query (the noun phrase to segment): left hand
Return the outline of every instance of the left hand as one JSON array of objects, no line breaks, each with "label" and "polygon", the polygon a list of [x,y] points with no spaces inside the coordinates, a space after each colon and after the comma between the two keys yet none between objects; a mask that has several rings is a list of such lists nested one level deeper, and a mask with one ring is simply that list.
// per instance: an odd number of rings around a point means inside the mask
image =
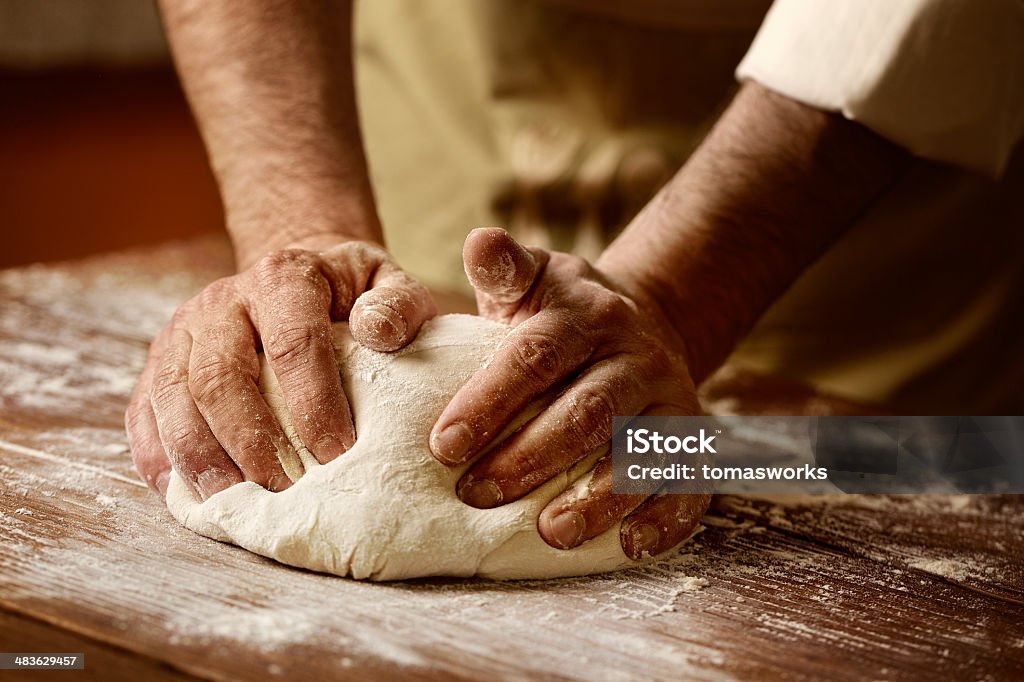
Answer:
[{"label": "left hand", "polygon": [[[684,356],[684,344],[649,297],[610,277],[576,256],[520,246],[504,229],[484,228],[471,231],[464,246],[465,270],[475,290],[481,315],[516,326],[495,351],[492,360],[464,385],[441,414],[430,435],[430,448],[437,459],[450,467],[468,461],[481,451],[530,403],[552,388],[562,389],[549,407],[474,464],[458,483],[459,498],[476,508],[491,508],[514,502],[611,441],[613,415],[699,415],[700,409]],[[709,495],[613,495],[610,456],[598,460],[583,496],[571,487],[546,505],[538,519],[538,531],[550,546],[570,550],[620,523],[622,551],[635,560],[665,552],[689,536],[709,504]]]}]

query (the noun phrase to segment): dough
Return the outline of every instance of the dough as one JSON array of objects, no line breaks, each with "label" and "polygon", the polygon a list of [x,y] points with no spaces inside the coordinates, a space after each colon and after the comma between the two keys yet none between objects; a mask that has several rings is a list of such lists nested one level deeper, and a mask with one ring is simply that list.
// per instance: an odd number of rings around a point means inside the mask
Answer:
[{"label": "dough", "polygon": [[337,355],[345,389],[352,407],[358,438],[352,450],[327,465],[319,465],[297,439],[286,413],[275,377],[264,359],[260,388],[299,453],[297,458],[281,461],[295,485],[283,492],[271,493],[252,482],[236,485],[199,504],[176,474],[171,477],[166,503],[177,520],[197,533],[234,544],[287,564],[359,579],[390,580],[429,576],[481,576],[500,579],[557,577],[604,572],[633,564],[620,549],[617,526],[577,549],[565,552],[548,546],[536,531],[536,518],[543,507],[588,468],[596,454],[566,474],[553,479],[520,501],[492,510],[477,510],[461,502],[455,494],[456,484],[468,465],[451,469],[437,462],[426,447],[429,430],[451,397],[486,360],[510,328],[474,315],[447,315],[428,322],[413,345],[392,355],[374,352],[357,345],[343,323],[335,326]]}]

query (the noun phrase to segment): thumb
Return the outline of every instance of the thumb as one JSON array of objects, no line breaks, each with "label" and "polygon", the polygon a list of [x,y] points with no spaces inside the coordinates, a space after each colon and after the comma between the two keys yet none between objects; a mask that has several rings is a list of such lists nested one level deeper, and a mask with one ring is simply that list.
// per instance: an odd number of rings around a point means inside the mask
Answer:
[{"label": "thumb", "polygon": [[471,285],[476,289],[479,304],[512,305],[518,303],[531,289],[547,261],[546,251],[524,248],[503,228],[476,228],[467,235],[463,250],[464,268]]},{"label": "thumb", "polygon": [[370,349],[382,352],[391,352],[403,348],[415,338],[426,321],[437,315],[437,307],[428,289],[391,262],[385,260],[377,269],[370,283],[370,287],[357,298],[349,315],[350,331],[357,342]]}]

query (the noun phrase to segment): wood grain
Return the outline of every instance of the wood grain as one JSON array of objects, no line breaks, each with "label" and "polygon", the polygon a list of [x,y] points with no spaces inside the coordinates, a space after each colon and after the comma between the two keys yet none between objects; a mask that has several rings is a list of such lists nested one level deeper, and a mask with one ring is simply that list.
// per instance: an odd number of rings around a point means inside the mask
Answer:
[{"label": "wood grain", "polygon": [[109,679],[109,673],[116,670],[122,679],[145,680],[149,682],[179,682],[200,679],[176,671],[160,660],[146,658],[130,651],[100,644],[93,640],[14,613],[0,610],[0,642],[4,643],[5,650],[16,651],[38,651],[41,642],[54,651],[85,654],[86,669],[72,672],[36,670],[26,671],[0,671],[0,680],[19,682],[37,682],[53,680],[66,681],[70,675],[74,680],[100,681]]},{"label": "wood grain", "polygon": [[[100,679],[502,679],[609,680],[636,679],[1020,679],[1024,674],[1024,538],[1020,530],[1023,507],[1018,497],[717,498],[700,535],[675,556],[652,567],[590,578],[527,582],[431,580],[369,584],[295,570],[179,528],[132,472],[121,423],[126,397],[150,339],[179,302],[231,266],[224,243],[209,239],[77,263],[0,273],[0,650],[86,650],[89,673]],[[857,410],[800,388],[727,375],[712,384],[716,396],[742,395],[743,410]]]}]

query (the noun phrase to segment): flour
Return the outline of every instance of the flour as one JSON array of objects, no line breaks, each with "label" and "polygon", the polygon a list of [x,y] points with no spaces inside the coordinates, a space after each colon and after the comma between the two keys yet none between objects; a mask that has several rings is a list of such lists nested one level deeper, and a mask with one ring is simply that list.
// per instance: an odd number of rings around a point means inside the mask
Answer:
[{"label": "flour", "polygon": [[189,644],[205,644],[224,639],[245,643],[266,652],[290,648],[307,641],[315,639],[319,633],[318,625],[306,612],[287,608],[246,608],[229,606],[211,613],[206,619],[197,619],[192,616],[178,616],[178,620],[169,622],[168,626],[174,632],[169,639],[170,645]]},{"label": "flour", "polygon": [[917,559],[909,562],[910,567],[929,573],[957,581],[962,580],[968,577],[971,571],[969,566],[960,561],[945,559]]},{"label": "flour", "polygon": [[117,503],[116,498],[106,494],[101,493],[94,498],[97,504],[107,509],[117,508]]},{"label": "flour", "polygon": [[[155,251],[150,246],[78,261],[73,266],[56,268],[49,264],[41,264],[0,272],[0,291],[17,292],[11,299],[27,309],[45,310],[45,316],[36,316],[36,323],[59,318],[66,322],[82,321],[86,324],[67,327],[101,328],[107,333],[148,343],[160,330],[183,300],[214,279],[229,273],[231,269],[230,252],[222,247],[223,238],[215,236],[189,242],[169,242]],[[0,326],[10,321],[9,312],[19,312],[12,305],[0,319]],[[56,344],[74,348],[71,344]]]},{"label": "flour", "polygon": [[[0,406],[16,406],[44,411],[54,407],[67,405],[73,401],[100,400],[117,398],[131,391],[140,370],[136,367],[113,367],[77,362],[77,355],[65,355],[55,352],[54,359],[33,364],[26,362],[9,362],[0,357],[0,380],[3,384],[3,390],[0,394]],[[67,367],[67,372],[55,375],[54,367]],[[0,351],[6,353],[11,349],[6,345]],[[46,351],[59,351],[52,347],[46,347]]]},{"label": "flour", "polygon": [[173,244],[93,258],[57,268],[47,264],[0,271],[0,296],[4,301],[0,324],[0,411],[32,411],[49,414],[85,406],[97,418],[118,415],[108,423],[120,422],[125,400],[137,380],[145,360],[144,350],[182,302],[209,281],[229,272],[230,258],[219,237],[194,241],[191,246]]},{"label": "flour", "polygon": [[476,316],[448,315],[429,321],[411,347],[394,354],[376,353],[356,344],[347,333],[347,325],[337,324],[337,357],[359,437],[352,450],[327,465],[320,465],[301,444],[288,417],[277,382],[265,362],[260,388],[297,452],[281,455],[282,466],[296,484],[284,492],[272,493],[253,483],[238,484],[198,504],[178,477],[172,477],[166,501],[173,515],[190,529],[216,539],[228,541],[290,565],[362,579],[391,580],[425,576],[484,576],[498,578],[541,578],[598,573],[633,565],[621,550],[617,526],[573,551],[554,550],[541,539],[535,527],[540,509],[588,470],[596,453],[566,474],[559,475],[521,500],[492,510],[476,510],[456,497],[456,484],[469,465],[449,469],[432,458],[426,443],[430,428],[453,395],[483,363],[509,331],[509,327]]}]

